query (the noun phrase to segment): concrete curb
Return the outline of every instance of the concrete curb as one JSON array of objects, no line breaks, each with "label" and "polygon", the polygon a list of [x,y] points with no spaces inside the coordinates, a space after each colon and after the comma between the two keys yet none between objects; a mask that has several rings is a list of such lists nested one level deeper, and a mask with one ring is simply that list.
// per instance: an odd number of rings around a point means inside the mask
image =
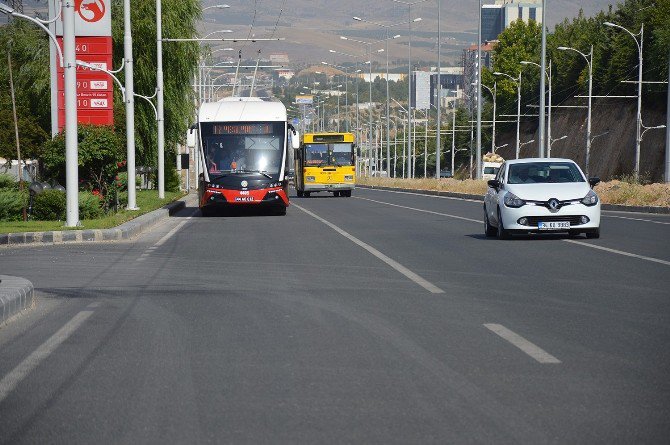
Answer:
[{"label": "concrete curb", "polygon": [[[363,188],[396,191],[436,196],[444,196],[458,199],[483,201],[483,195],[476,195],[452,192],[428,190],[411,189],[376,186],[361,185],[357,184],[356,188]],[[632,206],[613,204],[601,204],[601,210],[611,211],[660,214],[670,214],[670,207],[650,206]]]},{"label": "concrete curb", "polygon": [[145,231],[163,219],[185,208],[186,200],[192,195],[188,195],[161,208],[137,217],[132,220],[111,229],[81,230],[74,230],[39,232],[28,232],[0,234],[0,246],[6,246],[30,244],[55,244],[110,241],[117,240],[127,240]]},{"label": "concrete curb", "polygon": [[31,282],[22,278],[4,275],[0,275],[0,326],[4,323],[11,317],[22,311],[32,307],[34,303],[34,288]]}]

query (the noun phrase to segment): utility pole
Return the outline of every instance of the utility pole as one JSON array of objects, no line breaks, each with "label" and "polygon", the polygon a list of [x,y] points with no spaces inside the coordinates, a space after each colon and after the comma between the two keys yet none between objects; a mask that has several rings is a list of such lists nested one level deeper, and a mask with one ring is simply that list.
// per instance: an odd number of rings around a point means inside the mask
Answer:
[{"label": "utility pole", "polygon": [[664,178],[666,183],[670,183],[670,53],[669,51],[668,60],[668,88],[667,97],[666,120],[666,136],[665,159],[665,176]]},{"label": "utility pole", "polygon": [[[17,172],[17,177],[19,185],[19,190],[23,191],[23,177],[22,160],[20,148],[20,143],[18,127],[18,121],[16,109],[15,94],[13,80],[11,53],[11,47],[7,50],[8,63],[9,79],[13,116],[14,126],[17,156],[18,165]],[[24,204],[22,211],[23,217],[23,221],[27,221],[26,209]]]},{"label": "utility pole", "polygon": [[437,127],[436,144],[435,178],[439,179],[441,168],[440,164],[441,150],[441,30],[440,25],[441,15],[441,0],[437,0],[438,39],[437,50],[437,108],[436,127]]},{"label": "utility pole", "polygon": [[477,120],[476,163],[475,179],[481,179],[482,172],[481,163],[481,112],[482,107],[481,84],[482,61],[481,58],[481,22],[482,0],[479,0],[478,23],[477,59],[476,67],[477,66]]}]

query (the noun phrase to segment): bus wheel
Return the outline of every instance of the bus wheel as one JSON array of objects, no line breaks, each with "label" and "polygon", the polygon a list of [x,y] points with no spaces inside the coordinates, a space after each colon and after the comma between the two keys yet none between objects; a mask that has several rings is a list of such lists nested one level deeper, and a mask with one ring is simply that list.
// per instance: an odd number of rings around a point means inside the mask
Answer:
[{"label": "bus wheel", "polygon": [[340,192],[344,195],[343,196],[347,197],[351,197],[352,196],[352,192],[351,190],[347,190],[347,191]]},{"label": "bus wheel", "polygon": [[304,192],[304,196],[308,198],[310,197],[310,192]]},{"label": "bus wheel", "polygon": [[333,191],[333,195],[334,197],[338,197],[340,196],[340,192],[336,191],[334,193]]},{"label": "bus wheel", "polygon": [[208,207],[201,207],[200,210],[202,216],[205,217],[211,217],[213,214],[212,208]]},{"label": "bus wheel", "polygon": [[297,190],[297,195],[298,197],[302,197],[304,196],[304,192],[299,190]]}]

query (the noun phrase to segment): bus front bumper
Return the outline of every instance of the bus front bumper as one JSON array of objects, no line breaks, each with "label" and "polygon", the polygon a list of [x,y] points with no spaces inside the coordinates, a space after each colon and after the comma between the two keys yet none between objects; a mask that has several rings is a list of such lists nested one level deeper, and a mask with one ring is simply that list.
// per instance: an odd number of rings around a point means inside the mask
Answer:
[{"label": "bus front bumper", "polygon": [[354,190],[356,184],[348,183],[321,184],[305,183],[304,187],[304,191],[307,192],[330,191],[341,191]]}]

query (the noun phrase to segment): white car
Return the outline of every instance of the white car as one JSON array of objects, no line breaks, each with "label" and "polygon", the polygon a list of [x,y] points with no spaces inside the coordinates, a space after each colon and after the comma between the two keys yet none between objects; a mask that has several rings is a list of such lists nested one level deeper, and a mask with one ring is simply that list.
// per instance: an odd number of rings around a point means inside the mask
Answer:
[{"label": "white car", "polygon": [[547,232],[566,232],[572,235],[586,234],[587,238],[600,238],[600,228],[601,206],[599,198],[592,188],[601,181],[597,178],[591,178],[587,180],[578,165],[570,159],[548,158],[530,158],[506,161],[501,167],[495,179],[488,181],[489,188],[484,198],[484,220],[486,237],[497,236],[502,239],[509,238],[512,233]]}]

